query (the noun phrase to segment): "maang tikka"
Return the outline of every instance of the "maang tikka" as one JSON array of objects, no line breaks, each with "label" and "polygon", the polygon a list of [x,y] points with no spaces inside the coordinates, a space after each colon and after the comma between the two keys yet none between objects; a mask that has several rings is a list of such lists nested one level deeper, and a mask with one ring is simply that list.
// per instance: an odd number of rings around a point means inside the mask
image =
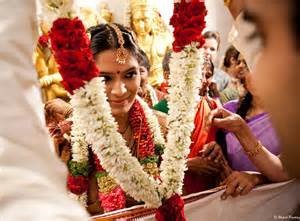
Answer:
[{"label": "maang tikka", "polygon": [[121,46],[117,49],[116,54],[116,62],[119,64],[125,64],[128,56],[128,52],[127,51],[124,47],[124,39],[121,31],[118,26],[114,24],[110,24],[110,25],[115,32],[117,36],[118,42],[118,44]]}]

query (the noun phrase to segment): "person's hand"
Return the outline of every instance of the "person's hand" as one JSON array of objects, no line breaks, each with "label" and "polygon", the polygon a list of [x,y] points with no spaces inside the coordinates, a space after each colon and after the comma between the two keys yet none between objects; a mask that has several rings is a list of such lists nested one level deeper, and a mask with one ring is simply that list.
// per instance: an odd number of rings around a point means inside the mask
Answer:
[{"label": "person's hand", "polygon": [[188,169],[193,172],[200,174],[204,174],[211,175],[217,174],[221,172],[221,168],[220,165],[213,162],[209,160],[201,158],[202,157],[196,157],[192,158],[189,158],[187,162]]},{"label": "person's hand", "polygon": [[46,102],[44,109],[45,109],[45,113],[47,121],[47,124],[51,122],[56,122],[56,123],[61,121],[68,117],[71,112],[72,112],[72,106],[63,100],[58,98]]},{"label": "person's hand", "polygon": [[199,91],[199,95],[202,96],[206,96],[207,95],[209,83],[206,81],[201,83],[203,84],[202,85]]},{"label": "person's hand", "polygon": [[209,89],[209,95],[213,98],[221,97],[220,96],[220,94],[218,90],[217,85],[215,82],[211,82],[208,87]]},{"label": "person's hand", "polygon": [[257,174],[251,174],[244,172],[233,171],[225,180],[221,184],[226,185],[226,189],[224,193],[221,195],[221,199],[224,200],[229,196],[235,197],[239,195],[245,195],[249,193],[254,187],[260,183],[259,175]]},{"label": "person's hand", "polygon": [[203,149],[199,152],[199,157],[200,157],[209,161],[212,161],[217,164],[222,168],[219,175],[220,175],[221,182],[222,181],[228,177],[232,172],[232,170],[228,164],[228,163],[225,157],[219,144],[218,144],[214,141],[204,145]]},{"label": "person's hand", "polygon": [[46,87],[51,85],[53,82],[52,76],[51,75],[47,75],[42,77],[39,79],[39,81],[42,87]]},{"label": "person's hand", "polygon": [[212,161],[216,163],[220,163],[221,161],[225,160],[223,153],[220,146],[214,141],[213,141],[209,143],[204,145],[202,150],[200,151],[198,155],[202,158],[208,160]]},{"label": "person's hand", "polygon": [[230,132],[237,133],[241,133],[247,129],[248,128],[246,122],[237,114],[231,112],[223,108],[218,108],[211,111],[208,117],[208,125],[210,126],[214,126],[218,128],[224,129]]}]

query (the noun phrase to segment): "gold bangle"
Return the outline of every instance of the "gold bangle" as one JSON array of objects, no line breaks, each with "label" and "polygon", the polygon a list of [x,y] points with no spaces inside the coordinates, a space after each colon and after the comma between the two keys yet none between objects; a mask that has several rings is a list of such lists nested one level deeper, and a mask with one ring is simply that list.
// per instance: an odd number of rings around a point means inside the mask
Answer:
[{"label": "gold bangle", "polygon": [[250,157],[254,157],[256,156],[262,151],[263,147],[263,146],[259,140],[256,145],[253,149],[254,150],[248,151],[246,151],[246,154]]},{"label": "gold bangle", "polygon": [[227,7],[229,7],[232,1],[233,0],[224,0],[224,5]]}]

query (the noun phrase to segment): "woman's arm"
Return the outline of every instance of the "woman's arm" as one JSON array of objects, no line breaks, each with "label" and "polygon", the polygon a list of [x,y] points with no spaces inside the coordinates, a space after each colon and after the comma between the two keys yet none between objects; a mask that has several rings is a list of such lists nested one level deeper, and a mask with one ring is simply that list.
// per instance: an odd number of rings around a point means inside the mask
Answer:
[{"label": "woman's arm", "polygon": [[283,166],[282,162],[277,156],[273,154],[262,145],[260,143],[255,137],[248,126],[244,121],[241,126],[241,130],[236,132],[235,134],[237,138],[241,144],[248,155],[249,158],[256,167],[272,181],[277,182],[285,181],[289,179],[289,177]]},{"label": "woman's arm", "polygon": [[217,127],[222,128],[234,133],[237,138],[241,144],[244,150],[247,154],[252,163],[256,166],[259,171],[267,177],[270,181],[277,182],[285,181],[289,179],[289,177],[283,166],[283,165],[279,158],[273,154],[260,144],[260,143],[255,137],[246,123],[239,115],[232,113],[222,108],[214,109],[210,114],[209,119],[209,123],[210,123]]}]

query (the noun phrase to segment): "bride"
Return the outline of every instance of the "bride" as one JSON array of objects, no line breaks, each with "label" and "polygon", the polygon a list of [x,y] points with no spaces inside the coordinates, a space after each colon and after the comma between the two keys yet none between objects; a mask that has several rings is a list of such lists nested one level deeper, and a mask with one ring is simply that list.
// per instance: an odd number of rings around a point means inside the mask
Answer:
[{"label": "bride", "polygon": [[[146,172],[155,178],[159,176],[159,166],[163,147],[155,143],[143,109],[141,104],[137,98],[137,94],[141,79],[139,61],[140,58],[139,49],[130,31],[118,24],[101,24],[91,29],[91,48],[94,58],[96,64],[101,71],[100,76],[104,77],[106,88],[106,93],[112,114],[118,126],[118,131],[125,140],[133,156],[137,158],[144,170]],[[72,148],[70,143],[65,139],[66,134],[70,134],[71,122],[66,120],[72,112],[71,106],[61,100],[57,99],[48,102],[45,107],[49,130],[55,141],[56,147],[58,153],[68,165],[70,173],[68,177],[68,189],[74,194],[79,196],[85,191],[87,191],[87,209],[92,215],[124,208],[138,203],[128,196],[114,180],[102,167],[98,157],[89,150],[89,156],[88,165],[80,169],[78,165],[74,165],[71,155]],[[120,54],[117,49],[120,49],[126,49]]]}]

